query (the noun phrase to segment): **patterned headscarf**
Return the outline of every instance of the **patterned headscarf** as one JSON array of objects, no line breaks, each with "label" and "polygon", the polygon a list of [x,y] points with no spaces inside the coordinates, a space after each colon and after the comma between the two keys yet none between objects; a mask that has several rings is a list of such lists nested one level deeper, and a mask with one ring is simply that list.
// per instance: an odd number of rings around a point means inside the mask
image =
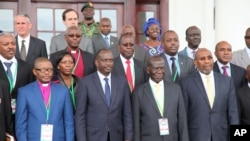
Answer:
[{"label": "patterned headscarf", "polygon": [[148,37],[149,35],[147,33],[148,28],[153,24],[157,24],[159,26],[160,30],[160,34],[159,37],[161,34],[161,28],[160,24],[158,20],[154,18],[152,18],[148,19],[148,20],[144,25],[143,29],[144,33],[144,35]]}]

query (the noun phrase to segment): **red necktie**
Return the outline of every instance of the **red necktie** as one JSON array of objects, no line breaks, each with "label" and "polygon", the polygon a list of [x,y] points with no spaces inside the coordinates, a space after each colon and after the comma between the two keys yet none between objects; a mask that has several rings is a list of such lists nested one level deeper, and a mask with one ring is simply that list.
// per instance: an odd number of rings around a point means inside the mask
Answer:
[{"label": "red necktie", "polygon": [[132,91],[134,87],[133,84],[133,79],[130,65],[130,61],[128,59],[126,62],[127,66],[126,73],[126,77],[130,87],[131,92]]},{"label": "red necktie", "polygon": [[228,66],[222,66],[223,71],[223,75],[228,76],[229,76],[227,72],[227,70]]}]

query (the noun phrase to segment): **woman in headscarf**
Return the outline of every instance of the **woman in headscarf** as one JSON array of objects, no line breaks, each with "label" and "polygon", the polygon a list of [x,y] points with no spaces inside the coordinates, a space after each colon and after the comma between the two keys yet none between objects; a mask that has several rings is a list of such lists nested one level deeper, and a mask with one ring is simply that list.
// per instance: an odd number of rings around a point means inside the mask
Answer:
[{"label": "woman in headscarf", "polygon": [[154,18],[150,18],[144,25],[143,29],[144,33],[145,36],[148,37],[148,40],[147,40],[143,43],[139,46],[141,46],[147,50],[151,56],[160,55],[163,51],[163,46],[162,48],[160,40],[161,36],[161,28],[160,24],[158,20]]}]

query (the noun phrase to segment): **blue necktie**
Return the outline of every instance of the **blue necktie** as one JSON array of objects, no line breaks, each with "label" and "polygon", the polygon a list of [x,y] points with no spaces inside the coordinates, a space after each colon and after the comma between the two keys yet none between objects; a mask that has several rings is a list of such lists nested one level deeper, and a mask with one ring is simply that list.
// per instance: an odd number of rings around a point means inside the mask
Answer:
[{"label": "blue necktie", "polygon": [[13,83],[13,76],[11,70],[11,68],[12,62],[8,63],[9,62],[4,62],[5,66],[7,67],[7,71],[6,72],[8,77],[11,83],[12,81]]},{"label": "blue necktie", "polygon": [[105,36],[104,39],[108,49],[109,47],[110,49],[109,41],[107,36]]},{"label": "blue necktie", "polygon": [[108,78],[104,78],[105,82],[105,90],[104,95],[105,93],[106,101],[109,108],[110,106],[110,100],[111,102],[110,97],[111,95],[109,83],[108,84],[109,79]]}]

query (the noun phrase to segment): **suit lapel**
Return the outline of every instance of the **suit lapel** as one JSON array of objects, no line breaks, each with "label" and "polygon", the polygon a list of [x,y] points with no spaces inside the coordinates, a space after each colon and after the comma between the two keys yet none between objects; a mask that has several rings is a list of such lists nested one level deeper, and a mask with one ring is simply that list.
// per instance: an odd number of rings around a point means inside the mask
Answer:
[{"label": "suit lapel", "polygon": [[[144,84],[144,86],[145,92],[149,102],[154,108],[157,113],[161,116],[161,114],[159,110],[155,99],[150,85],[148,80],[145,86]],[[164,113],[165,111],[165,106],[164,108]],[[164,95],[164,99],[165,101],[165,97]]]},{"label": "suit lapel", "polygon": [[168,105],[170,102],[170,100],[168,96],[170,94],[168,94],[167,90],[171,89],[171,87],[170,89],[166,83],[165,81],[164,83],[164,111],[163,115],[166,116],[167,112]]},{"label": "suit lapel", "polygon": [[20,58],[21,56],[20,55],[20,51],[18,41],[18,36],[14,37],[16,38],[16,55],[15,53],[16,58]]},{"label": "suit lapel", "polygon": [[99,40],[103,47],[107,47],[106,43],[104,39],[100,33],[98,37],[99,39]]},{"label": "suit lapel", "polygon": [[[107,107],[106,100],[103,90],[99,77],[97,73],[97,72],[93,75],[93,79],[92,79],[94,82],[94,86],[95,84],[96,90],[99,92],[97,92],[101,97],[103,101],[106,105]],[[112,94],[112,91],[111,92]]]},{"label": "suit lapel", "polygon": [[250,61],[249,57],[246,51],[245,50],[241,52],[242,54],[242,59],[246,65],[247,64],[250,62]]},{"label": "suit lapel", "polygon": [[[6,72],[3,65],[1,61],[0,62],[0,79],[5,80],[3,81],[9,82],[7,76]],[[8,84],[9,84],[9,83],[8,82]]]},{"label": "suit lapel", "polygon": [[143,74],[143,70],[142,69],[138,67],[137,62],[134,58],[133,61],[134,59],[134,74],[135,72],[134,77],[135,80],[134,81],[134,86],[136,86],[136,84],[139,84],[139,80],[140,78],[139,77],[142,72]]},{"label": "suit lapel", "polygon": [[200,92],[204,98],[209,107],[210,107],[210,105],[207,95],[203,82],[199,73],[197,71],[195,74],[195,77],[193,78],[195,83],[195,85],[197,85]]},{"label": "suit lapel", "polygon": [[37,81],[36,81],[34,82],[33,83],[33,88],[34,94],[37,100],[37,101],[39,104],[42,110],[42,112],[44,115],[45,118],[46,116],[46,110],[44,101],[42,95],[40,88]]},{"label": "suit lapel", "polygon": [[169,81],[173,82],[171,73],[167,59],[164,53],[160,55],[163,57],[163,58],[165,62],[165,72],[164,79],[168,81],[171,80]]},{"label": "suit lapel", "polygon": [[117,92],[116,89],[117,91],[117,86],[119,82],[118,82],[116,78],[111,75],[111,100],[110,109],[116,107],[114,105],[116,100],[115,100],[117,96]]},{"label": "suit lapel", "polygon": [[[57,97],[61,96],[57,94],[59,94],[57,90],[56,89],[55,85],[52,83],[51,84],[51,90],[50,105],[50,113],[53,113],[54,108],[56,105],[55,104],[58,98]],[[51,116],[50,114],[49,119]]]}]

